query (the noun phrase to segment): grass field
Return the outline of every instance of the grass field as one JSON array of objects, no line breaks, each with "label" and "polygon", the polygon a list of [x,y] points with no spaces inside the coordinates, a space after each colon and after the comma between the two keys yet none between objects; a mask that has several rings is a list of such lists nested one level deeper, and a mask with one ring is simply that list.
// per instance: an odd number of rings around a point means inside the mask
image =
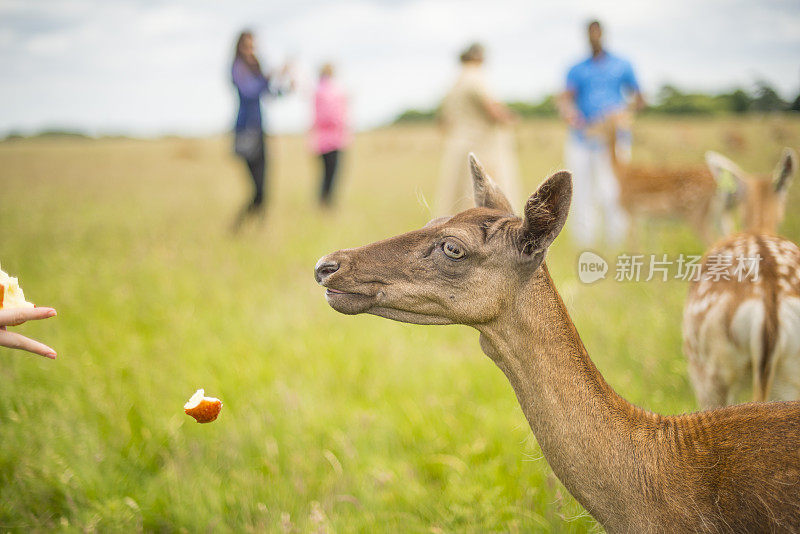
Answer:
[{"label": "grass field", "polygon": [[[23,140],[0,143],[0,260],[4,269],[19,276],[29,300],[58,308],[58,318],[18,328],[59,350],[56,362],[0,348],[0,530],[217,532],[308,531],[355,532],[580,532],[601,530],[551,474],[504,376],[479,350],[477,333],[465,327],[427,327],[399,324],[372,316],[347,317],[330,310],[311,274],[317,258],[333,250],[363,244],[423,225],[437,180],[439,140],[432,126],[413,126],[361,133],[347,155],[338,210],[320,213],[314,204],[317,166],[301,137],[274,138],[270,210],[266,223],[232,238],[225,229],[247,190],[243,166],[229,154],[229,139],[95,140]],[[686,282],[621,283],[607,280],[588,286],[576,281],[577,248],[562,234],[549,252],[550,269],[591,355],[612,386],[632,402],[656,411],[677,413],[696,409],[681,353],[680,320]],[[784,118],[742,119],[641,120],[636,126],[635,160],[700,163],[705,149],[720,149],[747,169],[771,172],[783,145],[800,146],[800,120]],[[519,127],[520,165],[526,190],[531,191],[547,173],[560,167],[564,130],[557,122],[526,122]],[[685,225],[664,222],[650,229],[647,252],[701,254],[702,246]],[[182,413],[182,405],[199,386],[226,403],[218,422],[201,426]],[[795,184],[782,234],[800,240],[799,186]],[[740,134],[735,152],[729,145],[732,132]]]}]

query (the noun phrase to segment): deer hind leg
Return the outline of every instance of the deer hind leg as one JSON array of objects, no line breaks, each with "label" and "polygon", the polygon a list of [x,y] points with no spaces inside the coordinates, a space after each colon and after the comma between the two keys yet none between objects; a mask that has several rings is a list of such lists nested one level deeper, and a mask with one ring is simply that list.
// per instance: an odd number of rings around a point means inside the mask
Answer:
[{"label": "deer hind leg", "polygon": [[694,358],[690,358],[689,365],[689,375],[699,404],[702,409],[717,408],[736,403],[743,388],[743,382],[742,377],[748,372],[746,366],[741,365],[741,361],[746,361],[746,357],[734,345],[724,342],[711,348],[708,353],[699,354]]},{"label": "deer hind leg", "polygon": [[689,365],[689,374],[695,394],[701,409],[707,409],[725,406],[728,397],[729,385],[720,379],[719,375],[715,373],[700,361],[696,360],[690,360]]},{"label": "deer hind leg", "polygon": [[800,298],[795,297],[781,299],[778,315],[779,325],[776,347],[771,359],[772,365],[767,376],[768,400],[800,400]]},{"label": "deer hind leg", "polygon": [[752,383],[752,396],[754,401],[764,401],[768,398],[770,386],[774,373],[776,351],[773,349],[770,354],[764,354],[765,346],[764,340],[766,315],[765,302],[758,298],[743,301],[738,307],[732,317],[730,327],[730,336],[739,347],[749,355]]},{"label": "deer hind leg", "polygon": [[688,371],[698,402],[703,409],[715,408],[735,403],[749,376],[750,355],[729,337],[725,316],[726,298],[710,307],[699,320],[699,324],[693,324],[691,318],[684,323],[684,345],[689,364]]},{"label": "deer hind leg", "polygon": [[697,234],[703,242],[707,246],[713,243],[715,236],[710,219],[709,206],[704,204],[704,205],[692,211],[688,217],[688,221]]},{"label": "deer hind leg", "polygon": [[800,351],[793,354],[776,354],[775,356],[779,358],[775,363],[774,370],[767,399],[769,401],[781,401],[800,400]]}]

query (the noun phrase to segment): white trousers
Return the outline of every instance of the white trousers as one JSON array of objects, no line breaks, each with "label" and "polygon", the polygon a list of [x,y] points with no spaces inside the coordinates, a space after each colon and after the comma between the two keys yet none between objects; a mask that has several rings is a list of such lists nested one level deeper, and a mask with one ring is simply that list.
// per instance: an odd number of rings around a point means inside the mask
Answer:
[{"label": "white trousers", "polygon": [[[607,148],[604,144],[577,139],[574,135],[569,135],[565,149],[565,160],[567,169],[573,172],[573,196],[569,219],[572,238],[579,247],[594,247],[600,244],[612,247],[619,246],[626,237],[628,222],[626,215],[619,205],[619,184],[613,171]],[[625,160],[629,159],[630,143],[618,147],[619,158]]]}]

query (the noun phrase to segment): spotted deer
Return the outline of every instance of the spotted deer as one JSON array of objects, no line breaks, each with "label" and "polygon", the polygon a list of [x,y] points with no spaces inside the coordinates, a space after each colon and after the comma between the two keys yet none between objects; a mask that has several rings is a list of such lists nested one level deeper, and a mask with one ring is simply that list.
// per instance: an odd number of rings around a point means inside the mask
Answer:
[{"label": "spotted deer", "polygon": [[684,350],[688,360],[690,377],[700,405],[707,408],[732,404],[751,386],[753,401],[800,399],[800,250],[796,244],[774,234],[783,216],[787,190],[798,165],[796,153],[787,147],[771,178],[749,175],[737,167],[715,157],[711,158],[720,166],[715,172],[730,172],[744,190],[744,224],[747,231],[725,238],[708,250],[701,261],[697,277],[691,284],[683,315]]},{"label": "spotted deer", "polygon": [[604,135],[608,150],[611,166],[619,185],[619,204],[629,217],[630,240],[634,245],[638,240],[638,228],[644,219],[650,217],[676,217],[687,221],[706,244],[713,242],[721,212],[721,207],[717,198],[717,184],[708,167],[702,164],[667,167],[663,166],[635,164],[620,159],[617,148],[617,129],[625,120],[624,116],[613,115],[589,134]]},{"label": "spotted deer", "polygon": [[420,324],[464,324],[479,330],[481,347],[507,377],[547,461],[558,478],[592,516],[610,532],[725,532],[800,531],[800,402],[740,405],[687,415],[664,416],[633,406],[613,390],[592,362],[550,276],[544,257],[566,221],[572,193],[571,173],[562,170],[549,177],[527,201],[522,219],[513,214],[510,204],[473,157],[470,161],[476,206],[449,218],[435,219],[420,229],[361,247],[336,251],[321,258],[314,269],[317,282],[326,288],[325,297],[330,306],[344,314],[368,313],[402,322]]}]

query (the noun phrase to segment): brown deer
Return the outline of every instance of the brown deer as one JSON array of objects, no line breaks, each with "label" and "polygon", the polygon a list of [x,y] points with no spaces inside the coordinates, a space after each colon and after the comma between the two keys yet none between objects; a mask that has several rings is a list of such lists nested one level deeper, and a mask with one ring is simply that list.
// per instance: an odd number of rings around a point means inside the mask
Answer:
[{"label": "brown deer", "polygon": [[506,375],[547,460],[558,478],[595,519],[611,532],[743,532],[800,530],[800,402],[742,405],[688,415],[662,416],[631,405],[608,385],[591,360],[543,262],[548,248],[564,226],[572,194],[571,173],[561,170],[549,177],[527,201],[523,218],[514,216],[509,203],[472,156],[470,160],[477,206],[449,218],[435,219],[420,229],[362,247],[337,251],[318,260],[314,278],[327,289],[326,300],[335,310],[347,314],[368,313],[403,322],[422,324],[465,324],[479,330],[481,347]]},{"label": "brown deer", "polygon": [[718,158],[707,158],[719,165],[714,172],[730,172],[744,191],[744,224],[747,231],[724,239],[706,252],[696,278],[692,283],[684,309],[683,326],[684,349],[689,363],[689,374],[699,402],[705,409],[734,403],[751,383],[753,401],[800,399],[800,248],[790,240],[774,235],[783,216],[787,190],[798,164],[796,153],[787,147],[771,178],[748,175],[734,165]]},{"label": "brown deer", "polygon": [[[721,210],[717,200],[717,184],[710,170],[702,164],[677,167],[647,166],[639,164],[632,164],[619,158],[617,148],[617,128],[625,119],[623,115],[613,115],[598,127],[604,135],[608,149],[611,166],[620,186],[619,203],[629,217],[630,240],[635,243],[638,239],[638,227],[645,217],[678,217],[687,221],[706,244],[711,243],[715,234],[715,227],[721,214]],[[596,129],[588,134],[597,136],[601,133]]]}]

